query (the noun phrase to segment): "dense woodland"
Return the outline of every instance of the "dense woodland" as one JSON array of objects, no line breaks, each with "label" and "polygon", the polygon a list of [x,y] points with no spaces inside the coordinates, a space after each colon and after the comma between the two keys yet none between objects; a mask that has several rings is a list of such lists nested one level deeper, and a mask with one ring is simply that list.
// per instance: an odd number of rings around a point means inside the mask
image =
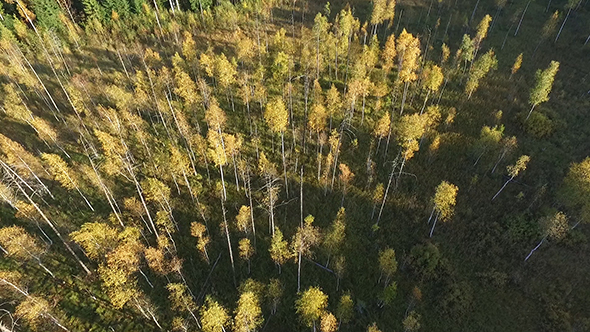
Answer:
[{"label": "dense woodland", "polygon": [[131,0],[2,0],[0,8],[0,332],[11,331],[385,331],[590,331],[590,267],[589,254],[590,190],[590,17],[588,0],[402,0],[346,1],[282,0]]}]

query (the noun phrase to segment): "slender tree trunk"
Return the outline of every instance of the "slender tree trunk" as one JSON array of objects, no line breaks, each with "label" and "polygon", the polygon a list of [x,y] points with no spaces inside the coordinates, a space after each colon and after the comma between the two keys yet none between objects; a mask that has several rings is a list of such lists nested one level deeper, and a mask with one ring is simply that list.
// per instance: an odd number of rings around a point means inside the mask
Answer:
[{"label": "slender tree trunk", "polygon": [[228,224],[226,216],[225,204],[224,203],[225,199],[221,197],[221,204],[223,217],[225,234],[231,263],[234,280],[234,285],[235,283],[235,270],[233,254],[230,237]]},{"label": "slender tree trunk", "polygon": [[431,90],[429,89],[427,92],[427,94],[425,98],[424,103],[421,109],[420,114],[421,115],[422,115],[427,103]]},{"label": "slender tree trunk", "polygon": [[570,14],[572,10],[572,8],[569,8],[568,12],[561,26],[555,39],[555,42],[557,42],[564,27]]},{"label": "slender tree trunk", "polygon": [[512,181],[514,177],[512,177],[508,180],[507,180],[497,193],[493,196],[492,200],[494,200],[507,185],[508,183]]},{"label": "slender tree trunk", "polygon": [[298,252],[298,268],[297,285],[297,293],[301,292],[300,291],[301,279],[301,258],[302,254],[301,251],[301,247],[300,250]]},{"label": "slender tree trunk", "polygon": [[517,26],[514,36],[517,36],[517,34],[519,30],[524,17],[528,8],[530,4],[531,0],[529,0],[525,8]]},{"label": "slender tree trunk", "polygon": [[282,130],[281,135],[281,146],[282,158],[284,174],[285,185],[285,189],[287,197],[288,199],[289,194],[288,187],[288,183],[286,167],[285,151],[284,140],[284,133]]},{"label": "slender tree trunk", "polygon": [[477,0],[477,1],[471,15],[469,22],[469,25],[473,20],[474,16],[480,2],[480,0]]},{"label": "slender tree trunk", "polygon": [[39,214],[42,218],[50,227],[56,234],[60,239],[66,248],[72,255],[78,263],[85,271],[88,275],[92,274],[90,270],[87,267],[80,259],[69,245],[61,234],[54,225],[43,212],[22,187],[16,179],[17,178],[22,181],[16,172],[13,170],[6,164],[2,161],[0,161],[2,165],[9,174],[9,176],[15,180],[14,182],[17,186],[19,190],[26,198]]},{"label": "slender tree trunk", "polygon": [[525,120],[529,120],[528,119],[532,113],[536,105],[537,104],[533,104]]},{"label": "slender tree trunk", "polygon": [[254,247],[256,250],[256,229],[254,220],[253,209],[252,195],[251,184],[251,179],[249,173],[248,176],[247,180],[248,188],[248,194],[250,209],[250,214],[252,227],[254,243]]},{"label": "slender tree trunk", "polygon": [[536,247],[531,250],[529,254],[528,254],[524,260],[526,262],[536,250],[540,247],[547,237],[546,235],[537,245]]},{"label": "slender tree trunk", "polygon": [[502,9],[501,7],[498,7],[494,16],[491,23],[489,31],[491,32],[500,13]]},{"label": "slender tree trunk", "polygon": [[409,84],[409,82],[405,82],[404,85],[404,90],[403,92],[401,105],[400,112],[400,117],[403,114],[404,106],[406,98],[408,88]]},{"label": "slender tree trunk", "polygon": [[303,181],[304,167],[302,164],[300,174],[300,227],[303,227],[304,216],[303,215]]},{"label": "slender tree trunk", "polygon": [[433,225],[430,232],[429,237],[432,238],[435,227],[440,214],[440,213],[439,211],[436,215]]},{"label": "slender tree trunk", "polygon": [[502,44],[501,49],[502,51],[504,47],[507,40],[509,34],[513,25],[513,23],[512,23],[509,28],[508,31],[507,31]]},{"label": "slender tree trunk", "polygon": [[391,171],[388,183],[382,202],[378,216],[378,218],[376,224],[377,225],[379,224],[380,220],[383,210],[388,194],[389,190],[391,186],[392,181],[396,164],[395,161],[393,164],[392,171]]},{"label": "slender tree trunk", "polygon": [[497,161],[494,166],[491,172],[493,174],[498,165],[503,159],[507,151],[505,148]]}]

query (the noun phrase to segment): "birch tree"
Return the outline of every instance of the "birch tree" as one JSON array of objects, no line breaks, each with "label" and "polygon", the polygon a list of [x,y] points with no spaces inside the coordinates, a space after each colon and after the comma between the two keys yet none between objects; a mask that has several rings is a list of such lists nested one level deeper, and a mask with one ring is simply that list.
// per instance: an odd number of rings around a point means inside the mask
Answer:
[{"label": "birch tree", "polygon": [[313,223],[315,219],[312,215],[308,215],[305,219],[303,225],[299,227],[291,242],[291,250],[297,261],[298,269],[298,293],[300,289],[301,279],[301,268],[302,258],[311,256],[312,252],[311,249],[320,242],[320,234],[319,230]]},{"label": "birch tree", "polygon": [[225,308],[219,304],[219,303],[209,296],[206,296],[205,302],[200,311],[202,330],[205,332],[225,332],[227,327],[230,322],[230,318]]},{"label": "birch tree", "polygon": [[470,99],[472,95],[477,89],[479,85],[480,80],[486,76],[490,70],[497,68],[497,60],[493,50],[489,50],[489,51],[476,60],[475,61],[471,70],[468,77],[467,82],[465,86],[465,92],[468,96],[468,99]]},{"label": "birch tree", "polygon": [[392,275],[397,271],[398,265],[395,255],[395,251],[390,248],[384,250],[379,252],[379,257],[378,262],[379,260],[380,276],[379,280],[380,282],[383,278],[385,286],[389,285]]},{"label": "birch tree", "polygon": [[249,290],[241,294],[237,304],[237,307],[235,311],[235,316],[233,322],[235,332],[247,332],[256,331],[261,326],[264,321],[258,298],[259,297]]},{"label": "birch tree", "polygon": [[196,309],[197,311],[197,306],[192,297],[188,288],[185,284],[179,283],[170,283],[165,286],[169,293],[169,300],[172,305],[172,309],[178,312],[187,313],[194,319],[196,324],[200,329],[200,324],[198,319],[195,314]]},{"label": "birch tree", "polygon": [[288,185],[286,169],[285,151],[284,142],[284,133],[287,128],[289,121],[289,114],[282,99],[280,98],[276,98],[267,104],[264,115],[265,120],[271,131],[275,134],[280,132],[281,138],[281,147],[283,166],[284,176],[286,191],[288,194]]},{"label": "birch tree", "polygon": [[278,268],[279,274],[281,273],[281,266],[290,259],[292,255],[289,249],[289,245],[288,241],[283,239],[283,234],[277,226],[271,240],[271,244],[269,248],[269,252],[272,260]]},{"label": "birch tree", "polygon": [[335,219],[324,237],[323,245],[328,253],[328,257],[326,267],[328,267],[331,256],[339,253],[342,249],[343,243],[345,239],[346,231],[346,225],[345,221],[346,215],[345,208],[341,207],[337,214]]},{"label": "birch tree", "polygon": [[504,189],[507,185],[509,183],[517,176],[526,169],[527,165],[530,160],[530,157],[526,155],[521,155],[514,165],[510,165],[506,167],[508,172],[509,178],[500,189],[492,198],[493,201]]},{"label": "birch tree", "polygon": [[251,244],[250,240],[247,238],[243,238],[238,242],[239,254],[240,258],[247,261],[248,267],[248,274],[250,274],[251,268],[251,263],[250,258],[254,255],[254,251]]},{"label": "birch tree", "polygon": [[77,183],[74,179],[74,175],[66,163],[59,155],[43,153],[41,157],[48,167],[49,172],[51,173],[55,180],[59,182],[63,187],[69,190],[76,190],[80,195],[93,212],[95,210],[88,200],[81,191]]},{"label": "birch tree", "polygon": [[417,75],[415,72],[418,67],[418,61],[421,52],[419,39],[418,39],[404,29],[398,37],[396,47],[398,63],[398,78],[404,85],[400,111],[401,116],[403,113],[408,88],[410,83],[417,79]]},{"label": "birch tree", "polygon": [[320,288],[316,287],[310,287],[300,295],[295,304],[296,311],[303,323],[307,326],[313,328],[314,332],[316,329],[316,324],[327,307],[328,301],[328,296],[322,292]]},{"label": "birch tree", "polygon": [[542,232],[542,238],[540,242],[533,248],[525,258],[524,261],[527,261],[538,248],[547,240],[554,242],[558,242],[564,239],[568,232],[570,228],[568,224],[568,218],[563,212],[559,211],[554,214],[549,216],[543,217],[540,221]]},{"label": "birch tree", "polygon": [[512,79],[513,75],[517,73],[521,67],[523,59],[523,53],[520,53],[515,60],[511,69],[511,74],[509,79]]},{"label": "birch tree", "polygon": [[431,93],[436,93],[439,89],[443,81],[444,77],[442,70],[439,66],[432,64],[424,69],[422,73],[422,86],[427,92],[423,105],[421,109],[420,114],[424,111],[429,97]]},{"label": "birch tree", "polygon": [[434,207],[430,217],[428,221],[429,223],[434,213],[435,213],[435,218],[430,233],[430,237],[432,237],[436,224],[439,218],[442,222],[446,222],[450,220],[454,213],[454,208],[456,204],[456,198],[458,190],[457,186],[446,181],[442,181],[436,189],[436,192],[433,199]]},{"label": "birch tree", "polygon": [[20,262],[34,260],[42,269],[53,277],[53,273],[42,263],[42,258],[48,250],[42,246],[37,239],[28,233],[21,226],[11,226],[0,228],[0,246],[7,256],[15,259]]},{"label": "birch tree", "polygon": [[580,2],[577,0],[568,0],[564,8],[568,10],[563,22],[557,34],[554,42],[556,43],[557,42],[571,12],[577,5]]},{"label": "birch tree", "polygon": [[551,92],[556,74],[559,69],[559,62],[555,61],[551,61],[548,68],[544,70],[537,70],[535,77],[535,86],[531,89],[529,97],[529,104],[532,106],[526,118],[528,119],[532,113],[535,107],[540,104],[549,100],[549,93]]},{"label": "birch tree", "polygon": [[210,259],[208,254],[207,247],[210,242],[210,237],[206,235],[206,227],[203,223],[193,222],[191,224],[191,235],[197,239],[196,249],[202,254],[208,264],[210,263]]},{"label": "birch tree", "polygon": [[561,192],[560,199],[566,206],[574,211],[579,215],[581,220],[586,223],[590,221],[590,156],[578,163],[572,163],[569,168],[568,172],[563,182],[563,186]]}]

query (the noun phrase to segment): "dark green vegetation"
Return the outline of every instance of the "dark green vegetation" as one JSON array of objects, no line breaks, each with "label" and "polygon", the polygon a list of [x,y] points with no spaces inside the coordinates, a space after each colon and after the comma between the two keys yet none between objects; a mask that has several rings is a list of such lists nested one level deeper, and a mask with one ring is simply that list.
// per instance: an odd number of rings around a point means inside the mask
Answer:
[{"label": "dark green vegetation", "polygon": [[588,241],[590,214],[590,141],[589,49],[590,19],[587,1],[401,1],[334,1],[222,1],[62,0],[11,0],[0,6],[0,173],[0,326],[7,331],[303,331],[310,328],[321,331],[590,331]]}]

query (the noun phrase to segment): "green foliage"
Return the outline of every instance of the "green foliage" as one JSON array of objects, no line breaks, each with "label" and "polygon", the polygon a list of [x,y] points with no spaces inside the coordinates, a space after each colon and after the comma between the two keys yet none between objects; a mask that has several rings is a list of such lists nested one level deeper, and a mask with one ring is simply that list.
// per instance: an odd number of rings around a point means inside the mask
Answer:
[{"label": "green foliage", "polygon": [[[8,0],[0,10],[0,118],[0,200],[0,283],[5,309],[13,314],[22,330],[100,331],[110,326],[121,331],[280,331],[294,328],[296,319],[320,332],[340,330],[442,330],[562,331],[584,329],[588,292],[576,282],[589,271],[580,261],[586,253],[590,205],[586,99],[583,83],[585,49],[574,45],[588,36],[566,24],[561,45],[537,43],[555,32],[559,13],[538,15],[546,6],[532,1],[517,37],[512,34],[524,8],[501,14],[505,1],[482,0],[478,8],[497,8],[478,24],[468,19],[474,5],[464,2],[420,12],[431,5],[424,1],[410,5],[389,0],[350,3],[276,0],[154,2],[143,0],[20,1]],[[454,221],[434,242],[427,239],[425,216],[432,212],[432,221]],[[554,82],[555,90],[548,107],[517,124],[523,103],[547,102]],[[549,62],[551,57],[561,60],[560,80],[554,81],[555,62],[533,82],[534,66]],[[504,199],[490,202],[489,196],[499,184],[512,182]],[[588,17],[571,0],[568,4],[579,23]],[[542,247],[530,261],[521,260],[543,238]],[[30,14],[43,42],[24,17]],[[284,178],[278,179],[277,163],[281,161]],[[505,68],[490,76],[497,63]],[[351,116],[362,108],[364,117]],[[381,222],[374,221],[378,208]]]},{"label": "green foliage", "polygon": [[526,132],[533,136],[537,138],[543,138],[547,137],[553,133],[554,129],[553,121],[548,117],[544,114],[540,112],[536,112],[531,114],[530,118],[524,123],[524,125]]},{"label": "green foliage", "polygon": [[213,2],[213,0],[189,0],[191,9],[195,12],[202,12],[203,10],[207,10],[212,6]]},{"label": "green foliage", "polygon": [[559,62],[555,61],[551,61],[548,68],[544,70],[538,70],[535,75],[535,86],[531,89],[529,99],[529,104],[533,106],[533,107],[541,103],[545,102],[549,100],[549,94],[551,91],[555,77],[559,68]]},{"label": "green foliage", "polygon": [[30,3],[32,4],[32,8],[35,13],[38,24],[41,27],[48,30],[52,30],[61,32],[65,32],[65,28],[59,17],[62,12],[57,2],[53,0],[34,0]]},{"label": "green foliage", "polygon": [[473,66],[469,74],[465,88],[465,92],[468,96],[469,99],[479,86],[480,80],[486,76],[490,70],[497,68],[497,60],[493,50],[489,50],[489,51],[476,60],[473,64]]},{"label": "green foliage", "polygon": [[441,255],[439,250],[437,246],[431,243],[424,245],[417,245],[412,248],[410,254],[409,260],[413,270],[420,276],[426,278],[431,278],[435,276],[437,268],[441,262]]}]

